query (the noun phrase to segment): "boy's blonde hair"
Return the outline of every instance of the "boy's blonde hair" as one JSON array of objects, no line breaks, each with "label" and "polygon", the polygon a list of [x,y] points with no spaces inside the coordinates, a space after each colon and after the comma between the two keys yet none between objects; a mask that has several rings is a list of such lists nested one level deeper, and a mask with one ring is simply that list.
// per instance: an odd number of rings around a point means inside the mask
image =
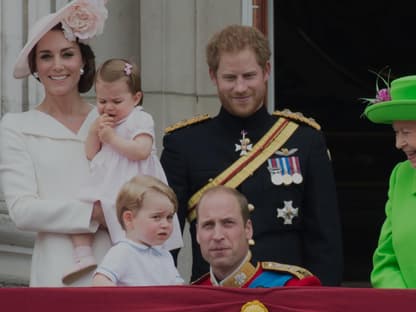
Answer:
[{"label": "boy's blonde hair", "polygon": [[135,176],[123,185],[117,197],[116,204],[116,210],[118,219],[123,229],[125,230],[125,225],[123,219],[123,213],[126,211],[131,211],[135,215],[142,206],[147,191],[155,191],[167,197],[174,207],[174,212],[176,212],[178,207],[177,197],[172,189],[167,184],[152,176],[142,175],[140,176]]}]

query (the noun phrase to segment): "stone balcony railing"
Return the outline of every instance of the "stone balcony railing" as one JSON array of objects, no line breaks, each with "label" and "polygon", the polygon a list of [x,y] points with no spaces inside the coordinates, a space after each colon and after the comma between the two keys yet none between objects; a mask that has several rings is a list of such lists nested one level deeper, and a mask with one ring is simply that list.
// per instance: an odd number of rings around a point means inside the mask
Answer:
[{"label": "stone balcony railing", "polygon": [[30,264],[32,251],[32,247],[34,242],[34,234],[30,232],[26,232],[18,230],[8,215],[4,201],[1,198],[0,203],[0,287],[15,286],[27,286],[29,282],[30,272]]}]

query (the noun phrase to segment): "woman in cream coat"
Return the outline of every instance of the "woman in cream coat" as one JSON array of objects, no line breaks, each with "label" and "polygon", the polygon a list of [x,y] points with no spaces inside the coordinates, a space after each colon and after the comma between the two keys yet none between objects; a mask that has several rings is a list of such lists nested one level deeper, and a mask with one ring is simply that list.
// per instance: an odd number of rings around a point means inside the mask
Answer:
[{"label": "woman in cream coat", "polygon": [[[80,93],[86,92],[92,87],[95,70],[94,53],[84,40],[101,33],[107,13],[103,1],[79,1],[75,0],[53,14],[47,15],[34,25],[28,41],[18,57],[14,70],[14,77],[23,78],[31,74],[43,84],[45,91],[45,97],[39,105],[27,112],[5,115],[1,121],[0,174],[2,188],[10,216],[19,229],[37,232],[32,258],[30,286],[63,286],[61,279],[66,269],[72,265],[72,245],[68,233],[92,232],[96,233],[93,247],[95,255],[99,261],[110,247],[110,241],[106,230],[101,207],[98,202],[91,206],[73,199],[79,191],[79,186],[88,174],[88,164],[84,151],[84,143],[90,125],[97,116],[96,109],[82,99]],[[74,282],[71,286],[91,285],[91,273]],[[92,23],[88,25],[77,24],[77,14],[81,15],[90,14]],[[71,25],[88,26],[78,30]],[[87,29],[89,33],[83,33],[83,29]]]},{"label": "woman in cream coat", "polygon": [[416,288],[416,257],[415,253],[416,247],[416,228],[415,224],[416,212],[416,82],[416,76],[407,76],[392,81],[391,86],[385,89],[379,90],[377,98],[371,105],[367,106],[365,114],[372,122],[392,125],[396,135],[396,147],[405,153],[407,160],[396,165],[391,174],[387,201],[385,209],[386,213],[386,218],[381,230],[378,244],[373,257],[373,269],[371,273],[371,281],[373,286],[379,288]]}]

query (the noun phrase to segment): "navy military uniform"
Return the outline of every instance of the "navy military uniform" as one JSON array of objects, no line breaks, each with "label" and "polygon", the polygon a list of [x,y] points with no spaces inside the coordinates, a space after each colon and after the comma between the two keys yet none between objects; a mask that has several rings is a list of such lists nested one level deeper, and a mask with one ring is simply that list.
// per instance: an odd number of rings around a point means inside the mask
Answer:
[{"label": "navy military uniform", "polygon": [[[294,114],[286,114],[300,125],[282,147],[271,156],[250,176],[236,188],[255,206],[251,215],[254,231],[253,261],[274,261],[302,266],[315,273],[324,285],[339,285],[342,278],[342,248],[341,231],[333,172],[323,135],[306,119]],[[167,176],[169,184],[175,191],[179,202],[178,216],[183,229],[188,212],[187,203],[191,196],[252,148],[275,123],[279,117],[270,114],[264,106],[247,119],[230,115],[223,107],[217,117],[204,119],[190,125],[186,122],[174,127],[164,136],[161,162]],[[196,239],[195,219],[190,222],[193,255],[192,281],[208,271],[208,264],[203,260]],[[283,175],[288,179],[283,182]]]}]

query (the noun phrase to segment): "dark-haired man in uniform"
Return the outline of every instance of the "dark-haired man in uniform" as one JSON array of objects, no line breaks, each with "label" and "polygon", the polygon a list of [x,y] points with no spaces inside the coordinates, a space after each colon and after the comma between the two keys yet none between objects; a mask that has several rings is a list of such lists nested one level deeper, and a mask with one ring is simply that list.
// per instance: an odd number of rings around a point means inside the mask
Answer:
[{"label": "dark-haired man in uniform", "polygon": [[317,123],[312,120],[288,111],[277,111],[270,115],[265,106],[266,85],[270,72],[270,50],[267,38],[254,27],[231,25],[216,33],[208,43],[206,51],[210,77],[216,86],[221,105],[220,113],[214,119],[204,116],[181,122],[167,129],[161,159],[169,184],[178,196],[179,206],[178,215],[183,229],[187,217],[190,223],[193,255],[192,280],[200,276],[208,270],[208,264],[203,259],[196,242],[195,207],[203,191],[214,185],[225,185],[237,189],[246,196],[254,208],[251,217],[254,227],[253,261],[270,261],[288,263],[306,268],[318,276],[323,285],[337,285],[341,284],[343,261],[341,231],[333,173],[324,138]]},{"label": "dark-haired man in uniform", "polygon": [[244,195],[233,188],[222,186],[214,186],[204,192],[196,208],[197,222],[197,232],[196,237],[203,257],[210,265],[210,271],[192,284],[199,285],[208,285],[228,287],[250,288],[288,286],[320,286],[320,280],[307,270],[301,267],[273,262],[258,262],[255,267],[251,262],[251,253],[249,249],[249,242],[252,237],[253,229],[249,214],[248,202]]}]

